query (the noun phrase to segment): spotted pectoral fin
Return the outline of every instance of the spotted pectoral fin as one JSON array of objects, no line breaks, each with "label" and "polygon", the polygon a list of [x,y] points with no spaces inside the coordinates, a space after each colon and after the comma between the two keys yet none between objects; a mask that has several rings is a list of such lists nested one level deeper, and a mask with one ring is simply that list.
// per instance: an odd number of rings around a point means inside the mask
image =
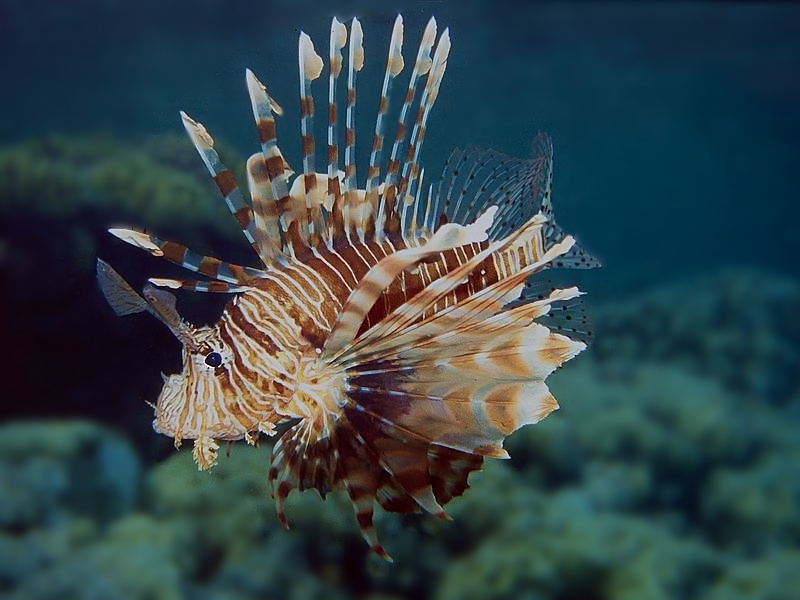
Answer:
[{"label": "spotted pectoral fin", "polygon": [[[559,406],[543,381],[553,370],[584,349],[585,343],[552,331],[534,320],[581,295],[577,288],[554,290],[545,298],[515,307],[512,303],[519,298],[528,277],[571,249],[574,240],[566,237],[517,272],[435,313],[430,310],[442,296],[449,293],[486,258],[482,252],[440,277],[347,346],[334,360],[347,370],[347,394],[352,403],[344,409],[347,418],[384,471],[390,474],[392,483],[424,509],[437,514],[451,494],[460,493],[467,485],[466,476],[483,456],[508,458],[502,446],[505,438],[520,427],[540,421]],[[539,235],[544,219],[535,216],[519,231],[486,247],[486,254],[518,247]],[[441,449],[437,455],[447,464],[451,457],[454,465],[438,472],[431,467],[431,449]],[[398,506],[403,506],[405,495],[395,494]],[[468,468],[458,470],[458,460]]]},{"label": "spotted pectoral fin", "polygon": [[446,310],[421,321],[411,322],[393,333],[388,340],[378,340],[357,349],[353,356],[347,356],[349,394],[359,411],[384,428],[392,428],[404,435],[461,451],[495,457],[507,457],[501,445],[505,437],[524,425],[538,422],[559,406],[543,381],[551,372],[586,348],[585,343],[549,329],[535,320],[555,308],[570,307],[569,302],[580,294],[576,288],[556,290],[542,300],[510,308],[504,308],[521,290],[510,277],[479,292]]}]

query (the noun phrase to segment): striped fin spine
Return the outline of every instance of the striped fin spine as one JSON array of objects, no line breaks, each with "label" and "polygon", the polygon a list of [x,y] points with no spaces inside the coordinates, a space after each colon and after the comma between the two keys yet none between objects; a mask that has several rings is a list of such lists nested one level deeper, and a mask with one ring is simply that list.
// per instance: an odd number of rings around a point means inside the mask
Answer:
[{"label": "striped fin spine", "polygon": [[431,110],[438,96],[440,86],[446,67],[451,45],[449,34],[449,29],[445,28],[437,44],[427,81],[420,100],[420,105],[402,171],[398,192],[399,197],[404,199],[406,194],[413,196],[418,174],[420,150],[425,137],[427,120]]},{"label": "striped fin spine", "polygon": [[263,243],[271,249],[275,249],[274,258],[279,261],[284,258],[282,250],[283,245],[280,226],[280,216],[277,203],[274,197],[265,159],[260,151],[250,156],[246,164],[248,184],[257,229],[261,232]]},{"label": "striped fin spine", "polygon": [[398,15],[395,21],[389,47],[386,69],[382,86],[367,176],[365,200],[376,212],[375,217],[375,228],[378,239],[383,238],[383,221],[386,217],[383,213],[383,199],[380,204],[382,209],[378,210],[378,184],[380,177],[380,158],[384,141],[384,122],[387,118],[392,84],[397,75],[399,75],[404,67],[404,60],[402,55],[403,33],[403,23],[402,16]]},{"label": "striped fin spine", "polygon": [[116,237],[157,257],[162,257],[171,262],[192,271],[220,281],[235,285],[245,285],[255,279],[263,278],[264,274],[261,270],[226,262],[216,258],[199,254],[178,243],[163,240],[151,235],[124,228],[113,228],[108,231]]},{"label": "striped fin spine", "polygon": [[326,232],[323,221],[319,203],[314,201],[313,196],[317,186],[317,175],[315,169],[315,143],[313,131],[314,101],[310,84],[320,76],[323,66],[322,58],[317,54],[310,37],[302,31],[299,38],[298,59],[300,75],[300,98],[301,128],[303,155],[303,184],[305,196],[307,213],[306,222],[301,224],[301,230],[306,241],[309,246],[316,246]]},{"label": "striped fin spine", "polygon": [[259,256],[264,266],[268,265],[280,252],[280,248],[274,246],[268,238],[262,235],[262,231],[257,226],[252,209],[246,204],[235,178],[230,170],[223,164],[214,148],[214,140],[203,125],[194,120],[185,113],[181,111],[180,115],[185,129],[205,165],[223,196],[229,209],[239,224],[246,238]]},{"label": "striped fin spine", "polygon": [[[394,214],[394,204],[397,192],[396,186],[400,168],[400,156],[406,137],[408,126],[406,122],[416,95],[417,84],[420,78],[428,74],[431,68],[431,51],[436,38],[437,27],[435,18],[431,17],[423,33],[415,63],[398,120],[397,130],[387,170],[384,195],[385,207],[382,203],[382,214],[390,215]],[[389,222],[387,226],[387,232],[397,230],[397,224]],[[404,202],[404,210],[407,203]]]},{"label": "striped fin spine", "polygon": [[282,110],[269,95],[265,87],[248,68],[246,72],[247,85],[267,173],[272,191],[272,196],[278,204],[279,221],[284,240],[284,250],[293,256],[296,250],[306,245],[301,229],[307,226],[307,212],[304,200],[302,204],[290,196],[288,181],[292,172],[278,145],[274,114],[281,114]]},{"label": "striped fin spine", "polygon": [[[415,237],[420,237],[424,235],[430,235],[430,230],[425,231],[421,231],[417,219],[422,196],[422,183],[424,179],[425,170],[424,167],[421,171],[419,179],[420,184],[417,189],[414,197],[407,196],[402,203],[402,212],[400,218],[401,236],[409,243],[413,243],[413,238],[409,240],[409,235],[412,231]],[[429,206],[430,202],[426,202],[426,206]]]},{"label": "striped fin spine", "polygon": [[362,209],[357,187],[355,154],[356,132],[355,126],[356,88],[357,73],[364,67],[363,31],[358,19],[353,18],[351,26],[348,55],[348,81],[346,115],[345,154],[345,203],[343,209],[343,220],[348,241],[354,226],[360,240],[364,242],[364,231],[363,220],[360,213]]},{"label": "striped fin spine", "polygon": [[167,278],[149,278],[148,281],[152,284],[158,287],[164,287],[174,289],[179,289],[197,292],[222,293],[238,293],[247,291],[250,286],[244,285],[235,285],[221,281],[189,280],[182,280]]},{"label": "striped fin spine", "polygon": [[347,41],[347,30],[344,24],[334,17],[331,26],[329,49],[329,78],[327,147],[328,171],[327,196],[325,206],[330,215],[328,226],[327,240],[330,247],[333,237],[344,234],[344,225],[341,211],[342,193],[342,186],[339,173],[339,154],[337,134],[337,108],[336,95],[338,79],[342,69],[343,60],[342,51]]}]

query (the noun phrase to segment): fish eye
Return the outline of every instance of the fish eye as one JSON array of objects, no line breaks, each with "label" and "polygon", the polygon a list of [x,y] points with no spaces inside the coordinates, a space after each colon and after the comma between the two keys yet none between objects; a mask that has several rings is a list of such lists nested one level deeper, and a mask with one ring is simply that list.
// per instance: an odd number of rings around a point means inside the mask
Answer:
[{"label": "fish eye", "polygon": [[217,352],[213,351],[206,355],[205,359],[205,363],[209,366],[214,368],[219,367],[222,363],[222,359],[221,355]]}]

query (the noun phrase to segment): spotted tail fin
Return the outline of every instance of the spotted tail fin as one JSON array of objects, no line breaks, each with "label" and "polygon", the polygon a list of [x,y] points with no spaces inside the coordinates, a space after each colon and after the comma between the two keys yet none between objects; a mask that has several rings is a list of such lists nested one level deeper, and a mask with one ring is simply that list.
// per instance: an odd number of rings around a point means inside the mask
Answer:
[{"label": "spotted tail fin", "polygon": [[[446,162],[441,178],[434,187],[423,222],[426,229],[434,230],[445,222],[470,222],[487,205],[499,206],[498,215],[489,233],[491,239],[498,239],[517,229],[533,215],[540,212],[548,219],[543,231],[544,247],[548,248],[565,236],[555,219],[552,202],[553,168],[553,145],[548,135],[539,133],[535,138],[533,156],[528,159],[519,159],[493,150],[471,147],[464,150],[455,149]],[[576,244],[553,267],[587,269],[600,267],[599,261]]]}]

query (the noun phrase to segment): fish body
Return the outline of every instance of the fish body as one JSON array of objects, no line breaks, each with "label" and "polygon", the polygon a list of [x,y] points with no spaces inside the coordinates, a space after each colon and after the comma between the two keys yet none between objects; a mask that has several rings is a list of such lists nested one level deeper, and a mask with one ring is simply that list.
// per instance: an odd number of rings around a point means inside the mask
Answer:
[{"label": "fish body", "polygon": [[[258,268],[236,265],[195,253],[180,244],[128,229],[110,229],[117,237],[207,277],[193,280],[152,279],[140,297],[103,261],[97,263],[101,288],[118,315],[147,310],[167,325],[183,345],[183,371],[167,377],[155,407],[154,429],[180,442],[194,439],[194,457],[201,470],[215,465],[220,442],[277,435],[269,477],[281,522],[285,522],[283,503],[292,489],[344,490],[351,498],[362,533],[375,552],[387,558],[372,524],[374,501],[393,513],[424,511],[444,517],[444,505],[467,488],[469,473],[480,468],[485,456],[504,458],[503,439],[523,425],[537,422],[559,406],[544,382],[548,374],[584,349],[589,336],[577,288],[550,288],[535,276],[552,266],[590,268],[599,265],[556,225],[551,209],[552,147],[548,138],[539,135],[536,155],[527,161],[476,148],[453,151],[439,182],[425,189],[419,155],[451,46],[447,29],[437,38],[434,18],[422,34],[388,159],[383,154],[391,84],[404,69],[402,17],[397,17],[390,45],[369,164],[359,178],[355,163],[356,76],[364,65],[363,32],[357,18],[347,27],[334,18],[329,41],[327,170],[316,171],[313,84],[326,65],[303,32],[298,44],[303,172],[295,175],[277,144],[275,117],[283,111],[250,70],[246,77],[262,149],[248,159],[249,203],[215,151],[213,139],[202,125],[182,112],[183,124],[262,265]],[[173,296],[163,288],[234,294],[216,325],[196,327],[180,318]],[[347,85],[343,165],[339,158],[337,85],[347,63]]]}]

